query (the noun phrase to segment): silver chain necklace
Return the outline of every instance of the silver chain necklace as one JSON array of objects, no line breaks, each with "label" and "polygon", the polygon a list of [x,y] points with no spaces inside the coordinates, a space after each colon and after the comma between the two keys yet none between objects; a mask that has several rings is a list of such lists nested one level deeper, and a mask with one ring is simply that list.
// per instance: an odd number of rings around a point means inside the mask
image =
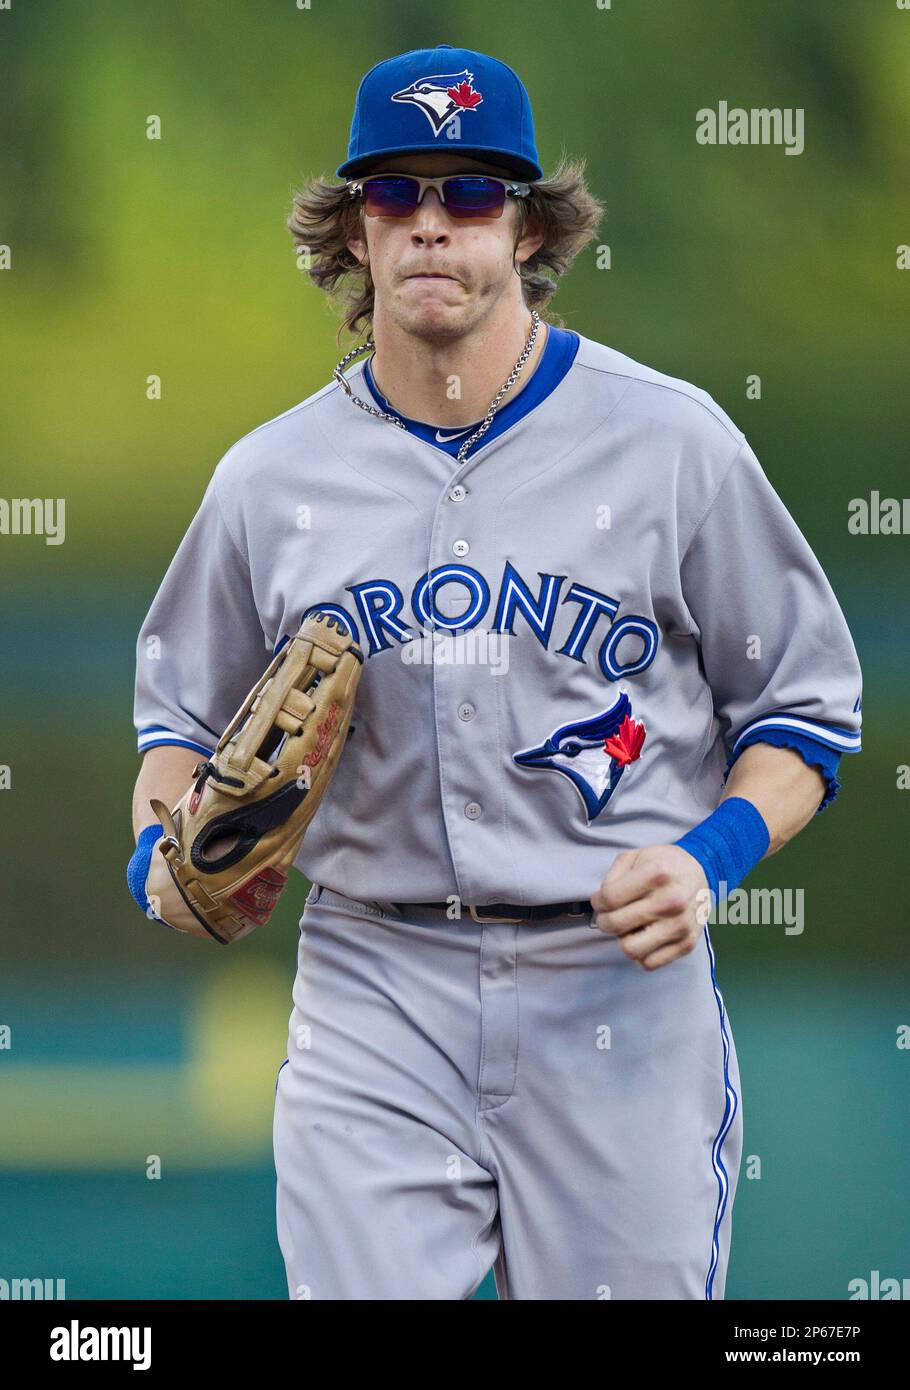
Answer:
[{"label": "silver chain necklace", "polygon": [[[536,341],[541,321],[537,309],[531,309],[532,326],[528,339],[508,378],[498,390],[483,421],[478,428],[461,446],[456,457],[456,464],[462,463],[471,447],[489,428],[504,397],[514,384],[529,359]],[[355,358],[375,348],[374,340],[370,339],[364,344],[353,349],[345,355],[333,370],[333,378],[343,389],[354,404],[378,418],[390,421],[401,429],[406,430],[406,426],[398,416],[382,410],[354,395],[350,384],[343,374],[344,368]]]}]

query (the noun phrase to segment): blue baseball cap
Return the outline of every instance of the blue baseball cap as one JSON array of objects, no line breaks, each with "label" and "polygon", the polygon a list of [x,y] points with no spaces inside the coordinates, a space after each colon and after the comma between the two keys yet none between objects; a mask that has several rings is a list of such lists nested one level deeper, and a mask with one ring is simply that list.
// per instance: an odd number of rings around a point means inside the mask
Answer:
[{"label": "blue baseball cap", "polygon": [[446,150],[485,159],[505,167],[517,178],[534,181],[544,177],[535,145],[532,113],[528,93],[516,73],[502,61],[480,53],[446,44],[412,51],[377,63],[361,80],[356,97],[347,158],[336,171],[340,178],[353,178],[365,173],[385,156]]}]

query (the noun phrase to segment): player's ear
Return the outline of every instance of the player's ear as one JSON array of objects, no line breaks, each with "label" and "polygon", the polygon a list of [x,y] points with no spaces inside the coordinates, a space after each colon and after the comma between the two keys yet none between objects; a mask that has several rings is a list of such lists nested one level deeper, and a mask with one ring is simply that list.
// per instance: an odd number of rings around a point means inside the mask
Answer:
[{"label": "player's ear", "polygon": [[358,204],[356,218],[352,217],[342,229],[347,234],[346,247],[362,267],[367,267],[369,258],[367,234],[362,206]]},{"label": "player's ear", "polygon": [[368,250],[365,238],[354,236],[349,239],[346,243],[347,248],[351,253],[363,267],[367,266],[369,261]]},{"label": "player's ear", "polygon": [[544,237],[535,218],[531,216],[527,221],[524,228],[516,242],[513,254],[513,265],[517,266],[529,259],[544,244]]}]

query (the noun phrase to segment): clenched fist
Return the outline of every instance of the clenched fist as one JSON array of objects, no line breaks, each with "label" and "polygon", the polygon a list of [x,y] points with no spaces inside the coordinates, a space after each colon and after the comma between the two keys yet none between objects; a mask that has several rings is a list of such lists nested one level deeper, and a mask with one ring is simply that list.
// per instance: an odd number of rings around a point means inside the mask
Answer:
[{"label": "clenched fist", "polygon": [[637,850],[626,850],[619,854],[590,901],[597,914],[595,924],[602,931],[615,934],[624,953],[647,970],[655,969],[695,950],[710,912],[710,895],[704,870],[694,857],[681,847],[673,845],[656,845]]}]

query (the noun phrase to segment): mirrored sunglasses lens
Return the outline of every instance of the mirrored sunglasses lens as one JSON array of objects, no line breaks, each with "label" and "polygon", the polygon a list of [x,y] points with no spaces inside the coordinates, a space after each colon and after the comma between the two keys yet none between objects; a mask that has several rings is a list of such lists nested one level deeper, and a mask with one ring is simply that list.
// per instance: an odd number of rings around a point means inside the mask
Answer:
[{"label": "mirrored sunglasses lens", "polygon": [[413,214],[418,204],[419,185],[415,180],[407,177],[395,178],[374,178],[365,182],[363,186],[364,206],[367,216],[378,216],[407,217]]},{"label": "mirrored sunglasses lens", "polygon": [[444,190],[446,208],[453,217],[469,218],[473,216],[480,217],[500,217],[505,203],[506,193],[504,185],[494,180],[482,177],[454,177],[445,181]]}]

